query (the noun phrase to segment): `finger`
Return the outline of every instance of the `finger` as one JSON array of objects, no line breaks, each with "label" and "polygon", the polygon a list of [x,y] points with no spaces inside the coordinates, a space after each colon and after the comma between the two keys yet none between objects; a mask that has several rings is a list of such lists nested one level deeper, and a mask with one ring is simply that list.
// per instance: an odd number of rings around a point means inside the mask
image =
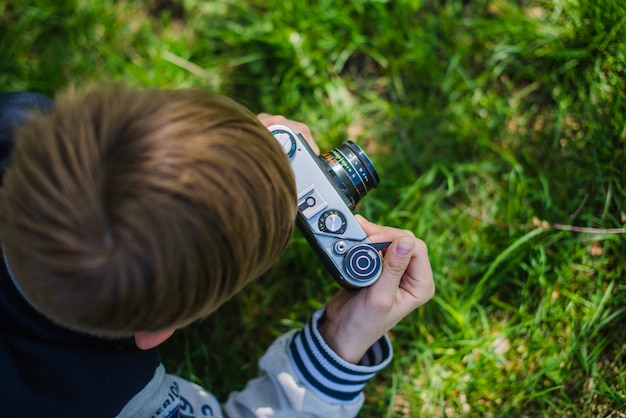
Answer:
[{"label": "finger", "polygon": [[355,218],[359,224],[361,226],[368,236],[373,235],[381,231],[382,230],[382,226],[380,226],[368,220],[363,216],[359,214],[355,214]]},{"label": "finger", "polygon": [[320,151],[313,138],[310,128],[306,124],[288,119],[281,115],[273,115],[265,113],[261,113],[256,116],[264,126],[268,127],[272,125],[282,125],[286,126],[295,132],[301,134],[315,153],[319,155]]},{"label": "finger", "polygon": [[427,245],[421,240],[415,238],[415,246],[411,261],[401,281],[400,286],[405,296],[411,299],[408,303],[414,308],[420,306],[425,303],[433,297],[435,293],[435,285],[432,270],[429,259]]},{"label": "finger", "polygon": [[277,124],[287,126],[293,130],[297,133],[301,133],[304,137],[313,137],[309,128],[306,124],[296,121],[288,119],[281,115],[274,115],[266,113],[258,113],[257,118],[266,126]]},{"label": "finger", "polygon": [[274,124],[280,124],[285,125],[287,121],[287,120],[284,116],[278,115],[274,115],[267,113],[260,113],[256,115],[258,116],[257,117],[262,124],[267,127]]},{"label": "finger", "polygon": [[380,307],[390,309],[395,301],[400,283],[412,259],[415,246],[415,240],[407,237],[403,237],[393,241],[387,250],[383,262],[383,270],[381,275],[377,282],[372,286],[372,291],[375,292],[375,296],[381,305]]},{"label": "finger", "polygon": [[416,238],[411,231],[385,226],[381,226],[369,221],[362,216],[357,214],[355,217],[360,225],[373,243],[379,242],[394,241],[394,240],[402,237],[412,239]]}]

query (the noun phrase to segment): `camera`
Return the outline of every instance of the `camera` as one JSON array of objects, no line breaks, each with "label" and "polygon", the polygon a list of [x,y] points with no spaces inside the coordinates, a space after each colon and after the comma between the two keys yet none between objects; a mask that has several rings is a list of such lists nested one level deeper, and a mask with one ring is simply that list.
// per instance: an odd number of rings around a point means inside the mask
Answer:
[{"label": "camera", "polygon": [[351,141],[344,142],[340,146],[318,156],[311,148],[303,136],[282,125],[273,125],[267,128],[279,142],[290,161],[296,180],[298,205],[297,226],[336,281],[344,287],[354,289],[370,286],[378,280],[382,271],[382,258],[379,251],[391,243],[372,243],[351,212],[360,199],[369,191],[379,184],[380,179],[370,159],[358,145]]}]

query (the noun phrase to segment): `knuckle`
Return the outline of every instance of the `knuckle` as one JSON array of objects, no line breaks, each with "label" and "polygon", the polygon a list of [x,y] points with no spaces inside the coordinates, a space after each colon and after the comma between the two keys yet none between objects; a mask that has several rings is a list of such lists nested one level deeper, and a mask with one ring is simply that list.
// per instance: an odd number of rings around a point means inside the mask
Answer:
[{"label": "knuckle", "polygon": [[392,300],[388,298],[382,298],[378,297],[380,298],[375,298],[370,301],[369,302],[369,308],[377,312],[387,312],[392,309],[394,304],[393,300]]},{"label": "knuckle", "polygon": [[403,259],[395,259],[393,260],[389,260],[386,264],[388,271],[394,275],[399,276],[397,275],[402,275],[406,269],[408,265],[408,261],[407,261]]},{"label": "knuckle", "polygon": [[264,114],[260,114],[259,117],[270,124],[279,124],[284,125],[287,120],[284,116],[280,115],[265,114],[264,112]]},{"label": "knuckle", "polygon": [[416,250],[417,249],[419,254],[428,254],[428,247],[426,243],[422,240],[413,236],[413,237],[415,241]]},{"label": "knuckle", "polygon": [[434,283],[435,282],[431,280],[426,290],[425,289],[425,294],[428,298],[429,301],[431,299],[435,296],[436,292],[436,287]]},{"label": "knuckle", "polygon": [[303,124],[301,124],[300,130],[301,128],[301,133],[302,133],[306,136],[312,137],[312,133],[310,129],[307,125]]}]

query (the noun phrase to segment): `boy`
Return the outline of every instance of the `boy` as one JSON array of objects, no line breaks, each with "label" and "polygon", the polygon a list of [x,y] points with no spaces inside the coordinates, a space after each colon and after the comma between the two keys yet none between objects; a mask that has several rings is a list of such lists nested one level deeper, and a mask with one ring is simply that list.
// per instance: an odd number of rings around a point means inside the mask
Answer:
[{"label": "boy", "polygon": [[383,273],[376,285],[358,292],[342,290],[321,311],[315,313],[305,329],[292,331],[276,340],[259,362],[260,375],[222,405],[205,389],[165,372],[155,349],[177,329],[210,314],[249,282],[264,272],[289,244],[296,211],[296,195],[292,171],[280,147],[265,127],[278,122],[304,133],[312,143],[307,126],[274,115],[256,115],[223,96],[199,90],[135,90],[116,85],[79,92],[71,90],[58,97],[54,104],[38,95],[14,94],[0,96],[0,143],[5,145],[0,161],[6,167],[0,190],[0,232],[4,262],[0,264],[0,352],[2,412],[8,416],[153,417],[194,416],[355,417],[363,402],[362,390],[367,381],[391,360],[391,347],[385,333],[407,314],[433,297],[434,287],[426,247],[409,232],[375,225],[359,217],[359,221],[374,242],[393,241],[385,253]]}]

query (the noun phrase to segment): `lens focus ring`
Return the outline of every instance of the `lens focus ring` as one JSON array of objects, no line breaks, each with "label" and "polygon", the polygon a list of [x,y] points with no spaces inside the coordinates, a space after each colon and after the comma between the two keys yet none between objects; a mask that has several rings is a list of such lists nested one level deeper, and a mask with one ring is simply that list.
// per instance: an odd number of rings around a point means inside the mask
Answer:
[{"label": "lens focus ring", "polygon": [[331,150],[321,155],[320,159],[335,183],[336,188],[347,197],[352,204],[350,210],[370,190],[376,187],[380,180],[378,175],[371,161],[365,153],[358,145],[351,141],[346,141],[337,148]]}]

